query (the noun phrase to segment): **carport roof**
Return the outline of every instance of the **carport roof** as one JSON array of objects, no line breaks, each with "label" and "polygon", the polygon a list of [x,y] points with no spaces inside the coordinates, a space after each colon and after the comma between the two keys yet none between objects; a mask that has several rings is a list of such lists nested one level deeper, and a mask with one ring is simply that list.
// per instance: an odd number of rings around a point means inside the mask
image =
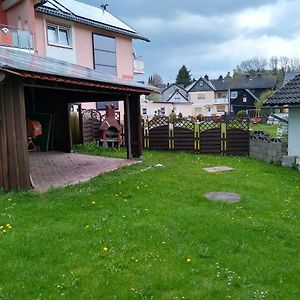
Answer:
[{"label": "carport roof", "polygon": [[141,94],[148,94],[157,91],[153,87],[132,81],[128,81],[122,80],[110,74],[106,74],[96,70],[67,62],[34,54],[26,53],[22,51],[4,48],[0,48],[0,70],[16,74],[22,77],[25,77],[58,82],[88,86],[99,88],[117,90],[140,93]]}]

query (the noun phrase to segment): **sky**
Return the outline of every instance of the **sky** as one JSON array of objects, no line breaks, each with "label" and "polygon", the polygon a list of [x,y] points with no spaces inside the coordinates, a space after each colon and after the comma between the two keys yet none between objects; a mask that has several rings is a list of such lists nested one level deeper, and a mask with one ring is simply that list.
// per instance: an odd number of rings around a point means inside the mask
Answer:
[{"label": "sky", "polygon": [[159,74],[165,83],[174,82],[179,69],[184,65],[189,69],[192,77],[197,79],[207,74],[211,78],[217,78],[230,72],[242,61],[254,57],[269,58],[274,55],[300,58],[300,19],[299,15],[300,1],[296,0],[175,0],[102,0],[79,0],[82,2],[97,6],[108,2],[108,11],[135,28],[138,32],[150,39],[150,43],[138,40],[134,40],[134,49],[137,55],[143,57],[145,64],[145,74],[136,76],[136,80],[147,80],[149,76],[155,73]]}]

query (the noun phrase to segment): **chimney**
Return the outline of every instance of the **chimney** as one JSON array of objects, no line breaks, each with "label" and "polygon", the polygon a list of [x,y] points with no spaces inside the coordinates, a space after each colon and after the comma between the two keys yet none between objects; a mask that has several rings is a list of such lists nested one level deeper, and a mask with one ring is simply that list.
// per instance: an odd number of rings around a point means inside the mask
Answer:
[{"label": "chimney", "polygon": [[206,75],[203,77],[207,80],[209,80],[209,79],[208,75]]}]

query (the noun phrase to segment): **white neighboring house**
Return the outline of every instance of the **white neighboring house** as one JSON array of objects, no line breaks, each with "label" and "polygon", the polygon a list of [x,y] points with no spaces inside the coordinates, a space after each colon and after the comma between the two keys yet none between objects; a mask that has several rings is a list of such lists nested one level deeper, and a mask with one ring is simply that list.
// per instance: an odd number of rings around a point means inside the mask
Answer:
[{"label": "white neighboring house", "polygon": [[164,115],[169,116],[173,110],[177,115],[180,113],[186,117],[192,115],[192,103],[188,99],[188,93],[183,87],[173,84],[164,89],[161,93],[161,101],[150,101],[145,99],[145,97],[141,98],[141,113],[144,118],[151,118],[155,115],[160,116]]},{"label": "white neighboring house", "polygon": [[288,155],[292,157],[297,157],[300,161],[300,75],[296,75],[293,79],[288,82],[264,103],[264,106],[276,108],[289,108],[288,127]]}]

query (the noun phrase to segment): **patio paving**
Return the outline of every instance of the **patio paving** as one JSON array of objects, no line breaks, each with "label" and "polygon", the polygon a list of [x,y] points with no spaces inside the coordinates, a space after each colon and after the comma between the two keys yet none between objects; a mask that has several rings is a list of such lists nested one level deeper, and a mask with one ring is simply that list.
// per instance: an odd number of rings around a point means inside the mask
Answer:
[{"label": "patio paving", "polygon": [[100,174],[112,171],[122,167],[131,165],[139,161],[125,159],[111,158],[87,155],[57,152],[29,152],[29,159],[32,183],[34,188],[39,191],[46,191],[53,187],[63,187],[69,185],[87,181]]}]

